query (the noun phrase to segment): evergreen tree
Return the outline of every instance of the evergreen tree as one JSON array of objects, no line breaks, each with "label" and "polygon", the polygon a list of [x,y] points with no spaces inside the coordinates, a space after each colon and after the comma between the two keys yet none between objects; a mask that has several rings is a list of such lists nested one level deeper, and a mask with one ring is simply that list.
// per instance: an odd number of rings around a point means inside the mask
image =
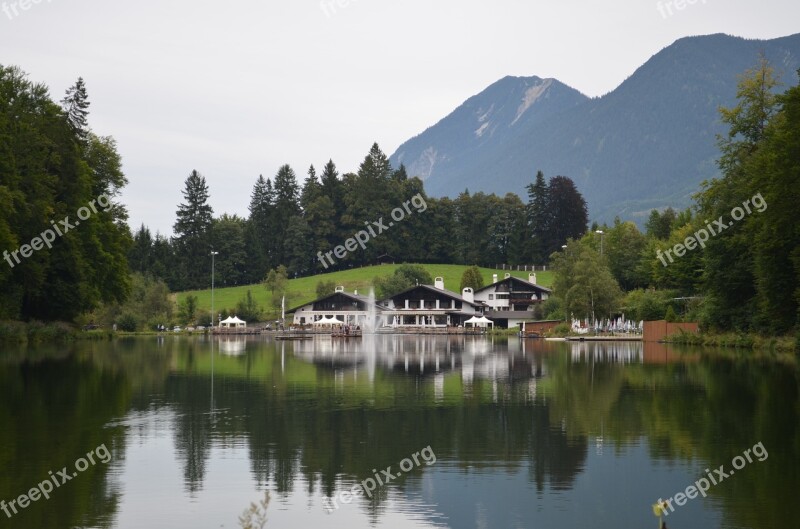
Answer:
[{"label": "evergreen tree", "polygon": [[210,283],[210,255],[212,244],[212,235],[213,210],[208,203],[209,191],[205,178],[194,169],[185,182],[185,188],[182,193],[185,201],[179,205],[177,212],[177,219],[174,225],[173,230],[175,235],[173,240],[178,266],[178,275],[176,287],[180,289],[202,288]]},{"label": "evergreen tree", "polygon": [[79,77],[75,84],[67,90],[64,98],[61,102],[66,114],[67,122],[75,135],[81,142],[86,143],[89,133],[87,116],[90,103],[83,78]]},{"label": "evergreen tree", "polygon": [[550,259],[547,251],[548,219],[548,190],[543,171],[537,171],[535,181],[527,186],[528,202],[526,210],[527,222],[528,247],[524,252],[525,257],[533,264],[544,264]]},{"label": "evergreen tree", "polygon": [[557,251],[570,239],[578,239],[586,232],[588,224],[588,211],[586,202],[570,178],[563,176],[557,176],[550,179],[548,186],[547,209],[548,213],[546,242],[545,247],[545,255],[548,256]]},{"label": "evergreen tree", "polygon": [[224,214],[220,217],[213,220],[213,249],[218,252],[215,261],[215,273],[217,280],[217,285],[221,287],[242,285],[247,283],[246,265],[247,257],[245,246],[246,221],[235,215]]},{"label": "evergreen tree", "polygon": [[285,249],[288,229],[293,217],[300,215],[299,194],[299,188],[295,173],[289,165],[284,165],[278,171],[274,180],[274,189],[275,197],[272,229],[275,239],[275,255],[274,262],[286,265],[287,257]]},{"label": "evergreen tree", "polygon": [[314,235],[306,220],[298,215],[291,218],[287,228],[286,237],[284,241],[284,251],[288,272],[293,276],[309,274],[316,267],[315,262],[319,265],[315,250]]},{"label": "evergreen tree", "polygon": [[340,243],[340,241],[347,237],[346,232],[343,227],[342,219],[345,213],[344,192],[344,187],[337,170],[336,166],[331,159],[326,164],[320,177],[323,195],[329,199],[332,210],[331,222],[333,223],[334,229],[329,231],[326,235],[326,244],[320,243],[320,246],[324,246],[327,250],[334,247]]},{"label": "evergreen tree", "polygon": [[128,255],[128,261],[131,272],[137,272],[143,274],[150,272],[153,267],[153,239],[150,231],[143,223],[140,228],[133,237],[133,242]]},{"label": "evergreen tree", "polygon": [[304,211],[308,206],[312,202],[322,195],[322,187],[316,175],[316,171],[313,165],[311,165],[308,171],[308,176],[303,186],[300,196],[300,205]]},{"label": "evergreen tree", "polygon": [[404,181],[408,180],[408,176],[407,171],[405,165],[401,163],[398,169],[393,173],[392,178],[399,181]]},{"label": "evergreen tree", "polygon": [[675,210],[670,207],[663,211],[663,213],[659,213],[658,210],[652,210],[648,219],[645,225],[646,233],[649,237],[654,237],[661,240],[666,240],[669,236],[677,217]]},{"label": "evergreen tree", "polygon": [[269,268],[274,264],[272,247],[274,247],[275,237],[272,228],[274,213],[274,193],[270,180],[264,179],[263,175],[259,175],[252,192],[249,208],[249,217],[246,224],[245,234],[246,250],[246,266],[248,282],[253,283],[261,280]]}]

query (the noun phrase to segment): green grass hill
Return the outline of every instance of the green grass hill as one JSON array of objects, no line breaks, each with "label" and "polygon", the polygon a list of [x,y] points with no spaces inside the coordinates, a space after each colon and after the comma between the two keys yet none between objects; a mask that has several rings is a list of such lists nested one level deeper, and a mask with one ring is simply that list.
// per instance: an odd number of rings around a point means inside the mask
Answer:
[{"label": "green grass hill", "polygon": [[[286,306],[287,310],[316,299],[316,286],[321,281],[332,281],[338,286],[343,286],[346,292],[352,293],[356,290],[361,294],[367,295],[375,277],[392,275],[399,264],[354,268],[354,269],[289,280],[288,285]],[[261,284],[232,287],[220,287],[224,282],[224,278],[217,277],[214,293],[215,313],[225,309],[232,310],[240,300],[244,298],[248,289],[265,312],[264,319],[272,319],[275,314],[271,293]],[[467,266],[461,265],[427,265],[421,265],[434,277],[444,277],[445,289],[458,292],[462,275]],[[176,294],[178,303],[188,295],[195,295],[198,299],[199,311],[211,311],[211,288],[204,290],[182,292]],[[514,276],[527,279],[529,271],[508,271],[480,268],[485,285],[491,284],[492,274],[497,274],[499,279],[503,278],[505,273],[510,273]],[[548,288],[552,283],[552,272],[537,272],[537,283]]]}]

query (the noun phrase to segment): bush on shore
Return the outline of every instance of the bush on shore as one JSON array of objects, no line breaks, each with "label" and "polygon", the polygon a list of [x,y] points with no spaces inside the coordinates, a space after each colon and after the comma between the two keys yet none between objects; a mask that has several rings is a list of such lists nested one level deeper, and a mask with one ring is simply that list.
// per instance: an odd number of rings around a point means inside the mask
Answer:
[{"label": "bush on shore", "polygon": [[59,322],[44,323],[39,321],[32,321],[27,323],[15,321],[0,321],[0,342],[7,343],[25,343],[58,342],[70,341],[76,338],[77,330],[70,324]]},{"label": "bush on shore", "polygon": [[793,337],[765,337],[750,333],[735,333],[713,334],[703,333],[697,334],[682,332],[669,336],[664,340],[668,343],[714,347],[762,350],[777,352],[800,352],[798,348],[799,340]]}]

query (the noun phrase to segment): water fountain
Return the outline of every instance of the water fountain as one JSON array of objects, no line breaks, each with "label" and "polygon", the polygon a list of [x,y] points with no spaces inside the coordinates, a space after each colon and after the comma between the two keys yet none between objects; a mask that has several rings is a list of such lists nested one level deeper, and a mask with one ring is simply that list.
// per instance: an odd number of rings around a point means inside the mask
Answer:
[{"label": "water fountain", "polygon": [[377,325],[376,302],[374,288],[370,287],[368,299],[366,320],[364,327],[365,333],[368,332],[374,334],[377,330]]}]

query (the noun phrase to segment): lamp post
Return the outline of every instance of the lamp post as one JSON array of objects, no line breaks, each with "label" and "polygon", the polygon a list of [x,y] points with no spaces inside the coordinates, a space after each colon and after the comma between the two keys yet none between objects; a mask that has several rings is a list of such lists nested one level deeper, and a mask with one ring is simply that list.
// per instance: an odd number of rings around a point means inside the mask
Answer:
[{"label": "lamp post", "polygon": [[601,249],[600,254],[602,257],[603,253],[603,247],[604,231],[602,230],[596,230],[595,233],[599,234],[601,238]]},{"label": "lamp post", "polygon": [[215,260],[215,256],[220,253],[212,249],[211,253],[212,259],[212,274],[211,297],[211,323],[212,331],[215,326],[214,321],[214,280]]}]

